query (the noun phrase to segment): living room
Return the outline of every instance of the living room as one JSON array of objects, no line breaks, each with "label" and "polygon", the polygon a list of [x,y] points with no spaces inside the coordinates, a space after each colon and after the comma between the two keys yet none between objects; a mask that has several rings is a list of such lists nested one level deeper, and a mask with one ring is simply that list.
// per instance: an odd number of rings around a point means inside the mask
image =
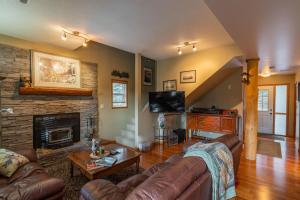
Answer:
[{"label": "living room", "polygon": [[130,0],[122,1],[72,1],[2,0],[0,6],[0,199],[213,199],[299,199],[299,192],[291,185],[300,186],[299,151],[299,68],[298,49],[291,43],[298,44],[297,34],[300,28],[296,20],[300,6],[298,2],[291,3],[263,1],[218,2],[213,0],[202,0],[187,2],[169,0],[144,2]]}]

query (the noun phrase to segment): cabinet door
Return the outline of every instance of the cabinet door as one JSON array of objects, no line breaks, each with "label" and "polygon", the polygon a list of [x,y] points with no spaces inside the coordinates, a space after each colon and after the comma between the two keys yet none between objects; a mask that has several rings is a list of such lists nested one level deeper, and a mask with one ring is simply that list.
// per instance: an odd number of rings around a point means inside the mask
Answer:
[{"label": "cabinet door", "polygon": [[237,118],[231,117],[222,117],[221,120],[221,131],[227,133],[235,133],[236,125],[236,121],[235,119]]},{"label": "cabinet door", "polygon": [[195,115],[187,115],[187,120],[186,125],[187,123],[187,129],[191,129],[193,130],[197,129],[197,116]]},{"label": "cabinet door", "polygon": [[217,132],[220,131],[220,117],[218,116],[208,116],[202,115],[204,116],[199,116],[198,119],[198,127],[200,130],[207,131]]}]

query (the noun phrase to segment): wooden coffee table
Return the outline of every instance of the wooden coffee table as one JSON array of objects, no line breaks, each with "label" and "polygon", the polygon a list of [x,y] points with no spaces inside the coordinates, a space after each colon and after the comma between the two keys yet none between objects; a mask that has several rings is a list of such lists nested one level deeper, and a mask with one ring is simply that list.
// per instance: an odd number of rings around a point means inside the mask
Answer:
[{"label": "wooden coffee table", "polygon": [[91,152],[92,151],[86,150],[85,150],[69,153],[68,157],[71,162],[71,166],[70,170],[71,176],[72,178],[73,174],[74,167],[78,168],[81,172],[84,175],[90,180],[92,180],[100,178],[106,175],[109,175],[114,173],[120,170],[130,166],[134,164],[136,164],[136,172],[138,173],[139,171],[140,153],[132,149],[116,144],[110,144],[104,146],[105,150],[109,150],[113,149],[119,152],[119,153],[113,156],[113,157],[117,158],[117,161],[113,166],[109,167],[103,167],[91,170],[87,170],[86,164],[91,160],[89,156]]}]

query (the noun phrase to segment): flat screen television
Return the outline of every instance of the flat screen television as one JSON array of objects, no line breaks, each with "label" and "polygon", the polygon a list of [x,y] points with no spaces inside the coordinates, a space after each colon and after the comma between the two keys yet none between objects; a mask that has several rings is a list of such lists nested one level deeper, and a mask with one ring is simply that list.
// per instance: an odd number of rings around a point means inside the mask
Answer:
[{"label": "flat screen television", "polygon": [[170,113],[175,112],[179,113],[185,111],[185,92],[183,91],[169,91],[165,92],[150,92],[149,95],[149,102],[150,112],[159,113]]}]

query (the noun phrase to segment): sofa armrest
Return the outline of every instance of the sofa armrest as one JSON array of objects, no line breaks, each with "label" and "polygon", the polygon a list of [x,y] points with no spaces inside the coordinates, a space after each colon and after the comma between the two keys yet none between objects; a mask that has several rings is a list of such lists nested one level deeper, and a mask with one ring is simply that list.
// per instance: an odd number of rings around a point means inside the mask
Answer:
[{"label": "sofa armrest", "polygon": [[[46,199],[56,195],[62,192],[65,186],[64,183],[63,179],[53,178],[43,175],[40,176],[27,177],[12,184],[11,184],[4,188],[0,190],[0,199],[30,199],[34,197],[34,199]],[[33,180],[36,179],[35,181]]]},{"label": "sofa armrest", "polygon": [[24,150],[20,150],[15,152],[24,156],[29,159],[30,162],[37,162],[37,158],[36,151],[33,149],[26,149]]},{"label": "sofa armrest", "polygon": [[101,179],[97,179],[89,182],[82,187],[80,194],[81,194],[80,197],[81,200],[96,200],[100,199],[105,200],[124,200],[126,196],[122,193],[119,187],[109,181]]}]

